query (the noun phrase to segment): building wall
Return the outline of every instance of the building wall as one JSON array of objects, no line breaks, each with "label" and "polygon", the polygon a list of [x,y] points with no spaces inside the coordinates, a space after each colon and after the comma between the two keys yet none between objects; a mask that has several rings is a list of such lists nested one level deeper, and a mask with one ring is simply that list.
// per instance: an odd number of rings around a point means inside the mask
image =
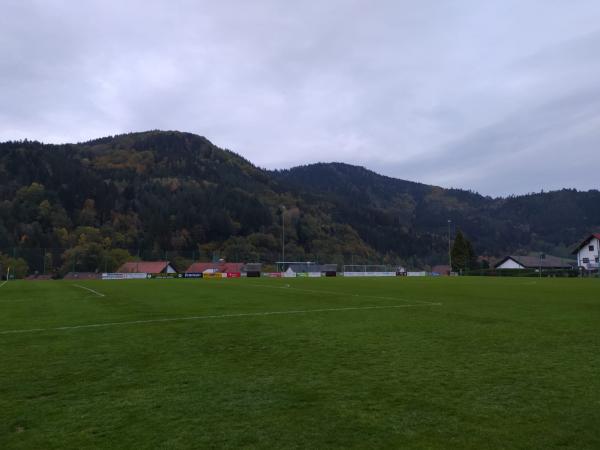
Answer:
[{"label": "building wall", "polygon": [[509,259],[497,267],[497,269],[524,269],[524,267],[512,259]]},{"label": "building wall", "polygon": [[[582,267],[586,267],[586,265],[583,261],[584,258],[588,258],[590,263],[597,264],[596,258],[600,257],[599,256],[599,247],[600,243],[598,239],[593,238],[582,248],[579,251],[577,255],[577,262],[578,266]],[[589,250],[589,246],[593,246],[595,250],[591,251]]]},{"label": "building wall", "polygon": [[175,269],[169,264],[166,269],[166,273],[176,273]]}]

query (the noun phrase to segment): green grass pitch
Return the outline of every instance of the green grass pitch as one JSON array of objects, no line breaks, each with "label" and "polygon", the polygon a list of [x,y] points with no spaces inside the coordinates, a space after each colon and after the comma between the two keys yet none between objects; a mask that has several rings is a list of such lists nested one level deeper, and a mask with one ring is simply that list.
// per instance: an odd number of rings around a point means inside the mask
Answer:
[{"label": "green grass pitch", "polygon": [[8,282],[0,288],[0,449],[245,447],[250,448],[456,448],[485,449],[516,448],[600,448],[600,280],[586,279],[468,278],[274,279]]}]

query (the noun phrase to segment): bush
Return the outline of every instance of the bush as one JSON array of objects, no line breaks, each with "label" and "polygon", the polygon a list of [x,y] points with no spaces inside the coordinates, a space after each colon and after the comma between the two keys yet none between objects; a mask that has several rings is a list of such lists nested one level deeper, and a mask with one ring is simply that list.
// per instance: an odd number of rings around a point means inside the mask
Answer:
[{"label": "bush", "polygon": [[0,279],[5,278],[8,269],[10,269],[10,274],[15,278],[23,278],[28,275],[29,269],[27,262],[22,258],[13,258],[6,255],[0,253]]}]

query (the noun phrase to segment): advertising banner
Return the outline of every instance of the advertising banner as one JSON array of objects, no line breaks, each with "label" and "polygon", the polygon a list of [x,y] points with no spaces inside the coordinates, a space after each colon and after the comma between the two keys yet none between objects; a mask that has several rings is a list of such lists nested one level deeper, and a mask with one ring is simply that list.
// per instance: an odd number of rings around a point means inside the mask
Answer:
[{"label": "advertising banner", "polygon": [[208,272],[203,274],[203,278],[208,279],[220,279],[227,276],[227,274],[225,274],[218,272],[212,273]]},{"label": "advertising banner", "polygon": [[153,279],[170,279],[183,278],[183,274],[173,273],[158,273],[154,274],[149,274],[149,277]]},{"label": "advertising banner", "polygon": [[348,277],[389,277],[396,276],[396,272],[343,272],[343,276]]},{"label": "advertising banner", "polygon": [[102,280],[113,280],[136,279],[145,279],[149,277],[149,275],[145,273],[102,273]]},{"label": "advertising banner", "polygon": [[265,273],[262,274],[266,277],[275,278],[280,278],[283,276],[281,272],[267,272]]},{"label": "advertising banner", "polygon": [[184,278],[202,278],[203,276],[203,274],[198,272],[194,273],[189,272],[184,274]]},{"label": "advertising banner", "polygon": [[239,272],[227,272],[226,275],[227,278],[239,278],[241,277],[241,273]]}]

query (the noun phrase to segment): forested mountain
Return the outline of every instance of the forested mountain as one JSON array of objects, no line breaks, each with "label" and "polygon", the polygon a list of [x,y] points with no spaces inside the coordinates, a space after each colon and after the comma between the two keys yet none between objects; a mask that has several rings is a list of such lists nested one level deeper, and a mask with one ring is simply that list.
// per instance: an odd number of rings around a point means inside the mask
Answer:
[{"label": "forested mountain", "polygon": [[[395,245],[409,245],[410,237],[417,233],[446,237],[448,219],[452,220],[453,228],[458,227],[473,241],[479,254],[498,255],[517,252],[524,253],[541,251],[566,256],[573,244],[592,231],[600,229],[600,192],[596,190],[582,192],[572,189],[495,199],[464,190],[448,189],[381,176],[364,168],[340,163],[319,163],[276,172],[275,177],[298,192],[307,192],[319,198],[327,199],[328,211],[335,219],[349,224],[365,239],[379,250],[390,243],[389,235],[399,235],[407,237]],[[419,254],[417,250],[400,254]]]},{"label": "forested mountain", "polygon": [[385,177],[360,167],[337,163],[309,165],[282,171],[263,171],[235,153],[216,147],[206,139],[189,133],[152,131],[108,137],[78,144],[50,145],[29,141],[0,143],[0,252],[5,255],[25,258],[32,270],[59,271],[74,270],[112,270],[126,258],[168,258],[183,266],[193,259],[207,260],[217,256],[233,260],[273,262],[281,258],[282,218],[285,222],[286,259],[345,263],[405,263],[416,266],[445,261],[447,250],[447,219],[464,232],[480,254],[498,255],[508,252],[546,251],[560,254],[589,231],[600,229],[600,192],[567,190],[494,200],[465,190],[447,189]]}]

